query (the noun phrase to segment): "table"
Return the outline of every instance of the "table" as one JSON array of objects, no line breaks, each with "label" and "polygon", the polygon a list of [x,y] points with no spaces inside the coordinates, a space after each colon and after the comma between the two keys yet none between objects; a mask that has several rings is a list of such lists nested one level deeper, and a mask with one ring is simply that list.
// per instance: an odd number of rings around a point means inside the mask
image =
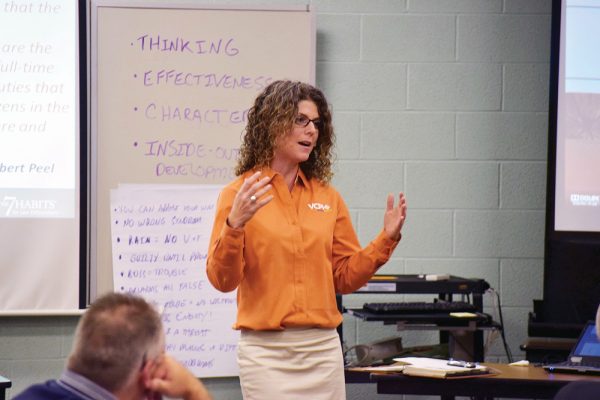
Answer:
[{"label": "table", "polygon": [[0,376],[0,400],[5,400],[6,396],[5,391],[12,386],[12,382],[8,379],[2,376]]},{"label": "table", "polygon": [[524,367],[510,366],[506,364],[481,363],[498,372],[494,375],[447,379],[425,378],[395,374],[370,374],[371,382],[377,382],[377,393],[386,394],[440,395],[442,399],[452,399],[456,396],[470,396],[482,399],[498,397],[507,398],[536,399],[552,399],[558,390],[568,383],[577,380],[596,380],[600,383],[600,376],[569,374],[548,373],[540,367],[528,366]]}]

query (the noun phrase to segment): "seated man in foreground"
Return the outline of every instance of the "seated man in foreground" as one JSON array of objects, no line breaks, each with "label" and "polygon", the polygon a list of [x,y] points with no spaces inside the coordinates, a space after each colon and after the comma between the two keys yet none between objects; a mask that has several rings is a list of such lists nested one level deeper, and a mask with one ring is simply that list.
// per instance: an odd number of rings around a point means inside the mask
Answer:
[{"label": "seated man in foreground", "polygon": [[154,308],[142,298],[130,295],[111,293],[97,299],[84,314],[77,327],[73,349],[68,359],[67,366],[60,379],[48,381],[42,384],[32,385],[13,400],[61,399],[92,399],[96,400],[133,399],[149,399],[158,398],[162,395],[189,400],[211,400],[210,396],[202,383],[189,372],[185,367],[164,353],[165,340],[163,328],[160,316]]}]

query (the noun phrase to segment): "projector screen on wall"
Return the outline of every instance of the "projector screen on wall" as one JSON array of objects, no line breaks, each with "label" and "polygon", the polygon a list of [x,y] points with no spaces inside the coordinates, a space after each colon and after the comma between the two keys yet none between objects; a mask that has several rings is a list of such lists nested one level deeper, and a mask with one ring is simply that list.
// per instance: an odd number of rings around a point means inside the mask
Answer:
[{"label": "projector screen on wall", "polygon": [[600,232],[600,32],[600,0],[568,0],[562,2],[560,39],[558,97],[556,131],[555,231],[588,232]]},{"label": "projector screen on wall", "polygon": [[7,0],[0,2],[0,241],[0,311],[73,310],[79,308],[80,217],[79,198],[80,194],[79,83],[79,32],[77,0]]},{"label": "projector screen on wall", "polygon": [[553,0],[552,21],[549,115],[548,167],[544,269],[544,296],[542,302],[534,303],[534,324],[541,323],[537,336],[577,337],[584,323],[595,318],[600,300],[600,46],[597,39],[600,35],[600,0]]}]

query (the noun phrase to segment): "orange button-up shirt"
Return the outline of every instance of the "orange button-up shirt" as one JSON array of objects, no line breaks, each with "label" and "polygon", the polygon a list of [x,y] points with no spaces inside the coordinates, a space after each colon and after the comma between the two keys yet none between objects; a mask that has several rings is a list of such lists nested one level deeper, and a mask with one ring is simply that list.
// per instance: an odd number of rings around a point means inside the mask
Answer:
[{"label": "orange button-up shirt", "polygon": [[336,328],[343,320],[337,307],[335,293],[352,293],[365,284],[381,265],[388,260],[398,242],[388,238],[383,231],[365,248],[361,249],[346,205],[338,192],[331,185],[325,185],[314,179],[308,180],[301,170],[291,193],[281,175],[268,168],[263,168],[261,177],[271,176],[273,200],[259,210],[242,228],[234,229],[226,223],[233,201],[243,182],[254,171],[249,171],[225,187],[219,196],[207,262],[207,275],[214,287],[223,292],[237,290],[238,314],[234,329],[275,330],[297,327]]}]

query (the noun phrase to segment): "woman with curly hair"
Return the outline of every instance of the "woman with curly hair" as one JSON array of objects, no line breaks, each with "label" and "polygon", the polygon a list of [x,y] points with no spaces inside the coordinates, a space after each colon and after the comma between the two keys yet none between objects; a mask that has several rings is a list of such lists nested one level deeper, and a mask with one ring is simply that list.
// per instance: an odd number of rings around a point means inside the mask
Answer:
[{"label": "woman with curly hair", "polygon": [[343,320],[336,303],[336,293],[351,293],[362,287],[389,258],[400,239],[406,212],[405,196],[400,193],[398,204],[394,207],[394,195],[388,195],[383,228],[377,237],[364,248],[360,246],[346,205],[337,191],[330,185],[334,134],[328,103],[320,90],[305,83],[289,81],[276,81],[267,86],[257,98],[250,111],[236,171],[238,178],[226,186],[220,194],[207,262],[207,273],[210,281],[219,291],[228,292],[237,288],[238,313],[234,328],[241,330],[238,357],[242,390],[245,399],[345,399],[343,360],[340,341],[335,329]]}]

